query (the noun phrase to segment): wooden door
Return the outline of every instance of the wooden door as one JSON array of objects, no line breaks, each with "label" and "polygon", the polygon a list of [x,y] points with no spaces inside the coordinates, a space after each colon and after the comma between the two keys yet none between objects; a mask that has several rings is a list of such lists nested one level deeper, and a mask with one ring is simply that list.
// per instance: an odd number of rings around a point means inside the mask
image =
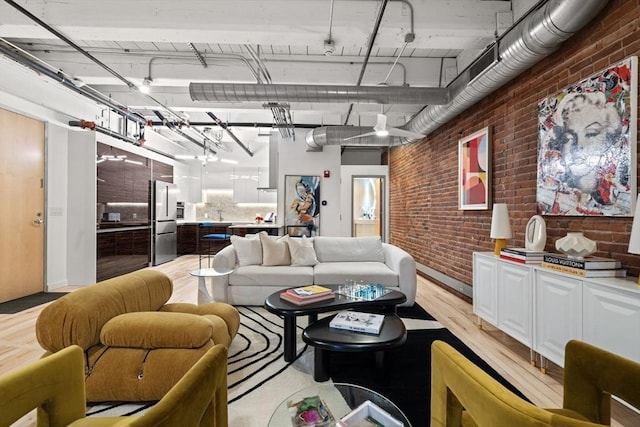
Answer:
[{"label": "wooden door", "polygon": [[44,148],[45,128],[44,123],[0,108],[0,301],[1,302],[44,291]]}]

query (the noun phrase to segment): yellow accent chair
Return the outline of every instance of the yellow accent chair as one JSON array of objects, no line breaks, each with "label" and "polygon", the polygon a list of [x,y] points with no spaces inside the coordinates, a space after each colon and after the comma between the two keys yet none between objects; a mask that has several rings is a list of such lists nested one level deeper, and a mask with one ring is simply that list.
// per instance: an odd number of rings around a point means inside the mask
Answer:
[{"label": "yellow accent chair", "polygon": [[161,399],[208,350],[218,344],[228,347],[238,330],[240,321],[237,309],[227,303],[215,302],[198,305],[183,303],[167,303],[173,291],[172,280],[163,273],[152,269],[143,269],[76,290],[56,300],[43,309],[36,322],[36,336],[46,355],[57,352],[72,345],[78,345],[83,349],[85,357],[85,394],[88,402],[123,401],[156,401]]},{"label": "yellow accent chair", "polygon": [[83,427],[123,426],[227,427],[228,423],[227,398],[227,348],[223,345],[215,345],[206,352],[160,401],[140,416],[85,418],[84,355],[80,346],[73,345],[29,365],[8,373],[0,377],[0,427],[9,426],[32,410],[37,408],[37,426],[60,427],[64,426]]},{"label": "yellow accent chair", "polygon": [[583,342],[572,340],[566,345],[565,352],[563,408],[547,409],[537,407],[511,392],[449,345],[441,341],[435,341],[432,346],[431,423],[431,427],[475,426],[482,427],[511,427],[546,426],[581,427],[610,425],[611,394],[617,396],[636,408],[640,408],[640,364]]}]

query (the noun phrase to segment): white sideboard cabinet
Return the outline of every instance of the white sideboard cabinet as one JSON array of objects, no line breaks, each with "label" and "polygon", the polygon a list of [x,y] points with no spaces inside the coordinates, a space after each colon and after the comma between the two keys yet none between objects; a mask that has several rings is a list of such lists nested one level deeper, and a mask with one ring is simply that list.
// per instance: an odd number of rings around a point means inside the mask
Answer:
[{"label": "white sideboard cabinet", "polygon": [[546,371],[547,359],[563,367],[565,344],[572,339],[579,339],[636,361],[640,362],[640,289],[633,278],[583,278],[546,269],[538,265],[522,264],[502,259],[491,252],[475,252],[473,256],[473,311],[478,317],[480,326],[483,319],[530,348],[532,365],[540,355],[540,369]]}]

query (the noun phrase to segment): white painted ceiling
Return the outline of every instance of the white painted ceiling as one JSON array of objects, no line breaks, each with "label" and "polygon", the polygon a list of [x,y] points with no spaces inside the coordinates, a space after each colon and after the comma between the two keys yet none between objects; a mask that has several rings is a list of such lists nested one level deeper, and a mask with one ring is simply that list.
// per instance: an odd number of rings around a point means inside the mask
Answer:
[{"label": "white painted ceiling", "polygon": [[[204,128],[218,129],[207,112],[228,123],[231,130],[249,149],[264,153],[253,159],[224,131],[222,140],[232,151],[217,150],[220,157],[234,159],[243,164],[266,161],[265,146],[274,123],[273,113],[260,102],[222,103],[191,101],[188,88],[190,82],[257,83],[260,65],[267,71],[273,84],[339,85],[355,86],[362,73],[361,86],[379,85],[444,88],[501,34],[538,2],[534,0],[495,1],[471,0],[395,0],[387,2],[377,33],[373,33],[382,2],[377,0],[208,0],[158,1],[102,0],[55,1],[47,0],[16,0],[18,4],[120,75],[138,86],[148,77],[152,80],[151,95],[159,104],[132,88],[27,16],[7,1],[0,1],[0,37],[37,57],[53,68],[59,69],[155,122],[160,121],[154,110],[172,119],[166,108],[178,113],[193,125],[181,127],[181,131],[200,141]],[[374,126],[377,113],[385,113],[391,126],[401,126],[425,106],[299,102],[290,104],[291,119],[296,126],[309,128],[326,125]],[[146,132],[148,141],[164,140],[163,150],[172,155],[202,152],[202,148],[177,133],[156,124]],[[330,38],[336,49],[331,55],[325,55],[325,42]],[[305,130],[296,133],[296,142],[303,145]],[[363,68],[372,36],[374,40],[367,65]],[[75,117],[86,120],[100,120],[96,117]]]}]

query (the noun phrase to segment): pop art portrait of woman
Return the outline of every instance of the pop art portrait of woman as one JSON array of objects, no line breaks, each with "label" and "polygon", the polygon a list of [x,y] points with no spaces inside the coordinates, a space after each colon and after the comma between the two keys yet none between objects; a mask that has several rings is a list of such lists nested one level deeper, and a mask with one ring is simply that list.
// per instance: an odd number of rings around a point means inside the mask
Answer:
[{"label": "pop art portrait of woman", "polygon": [[557,95],[546,98],[538,104],[538,160],[537,183],[537,210],[540,215],[579,215],[632,216],[632,202],[636,192],[636,155],[634,147],[636,143],[637,79],[637,57],[632,57],[565,89]]}]

